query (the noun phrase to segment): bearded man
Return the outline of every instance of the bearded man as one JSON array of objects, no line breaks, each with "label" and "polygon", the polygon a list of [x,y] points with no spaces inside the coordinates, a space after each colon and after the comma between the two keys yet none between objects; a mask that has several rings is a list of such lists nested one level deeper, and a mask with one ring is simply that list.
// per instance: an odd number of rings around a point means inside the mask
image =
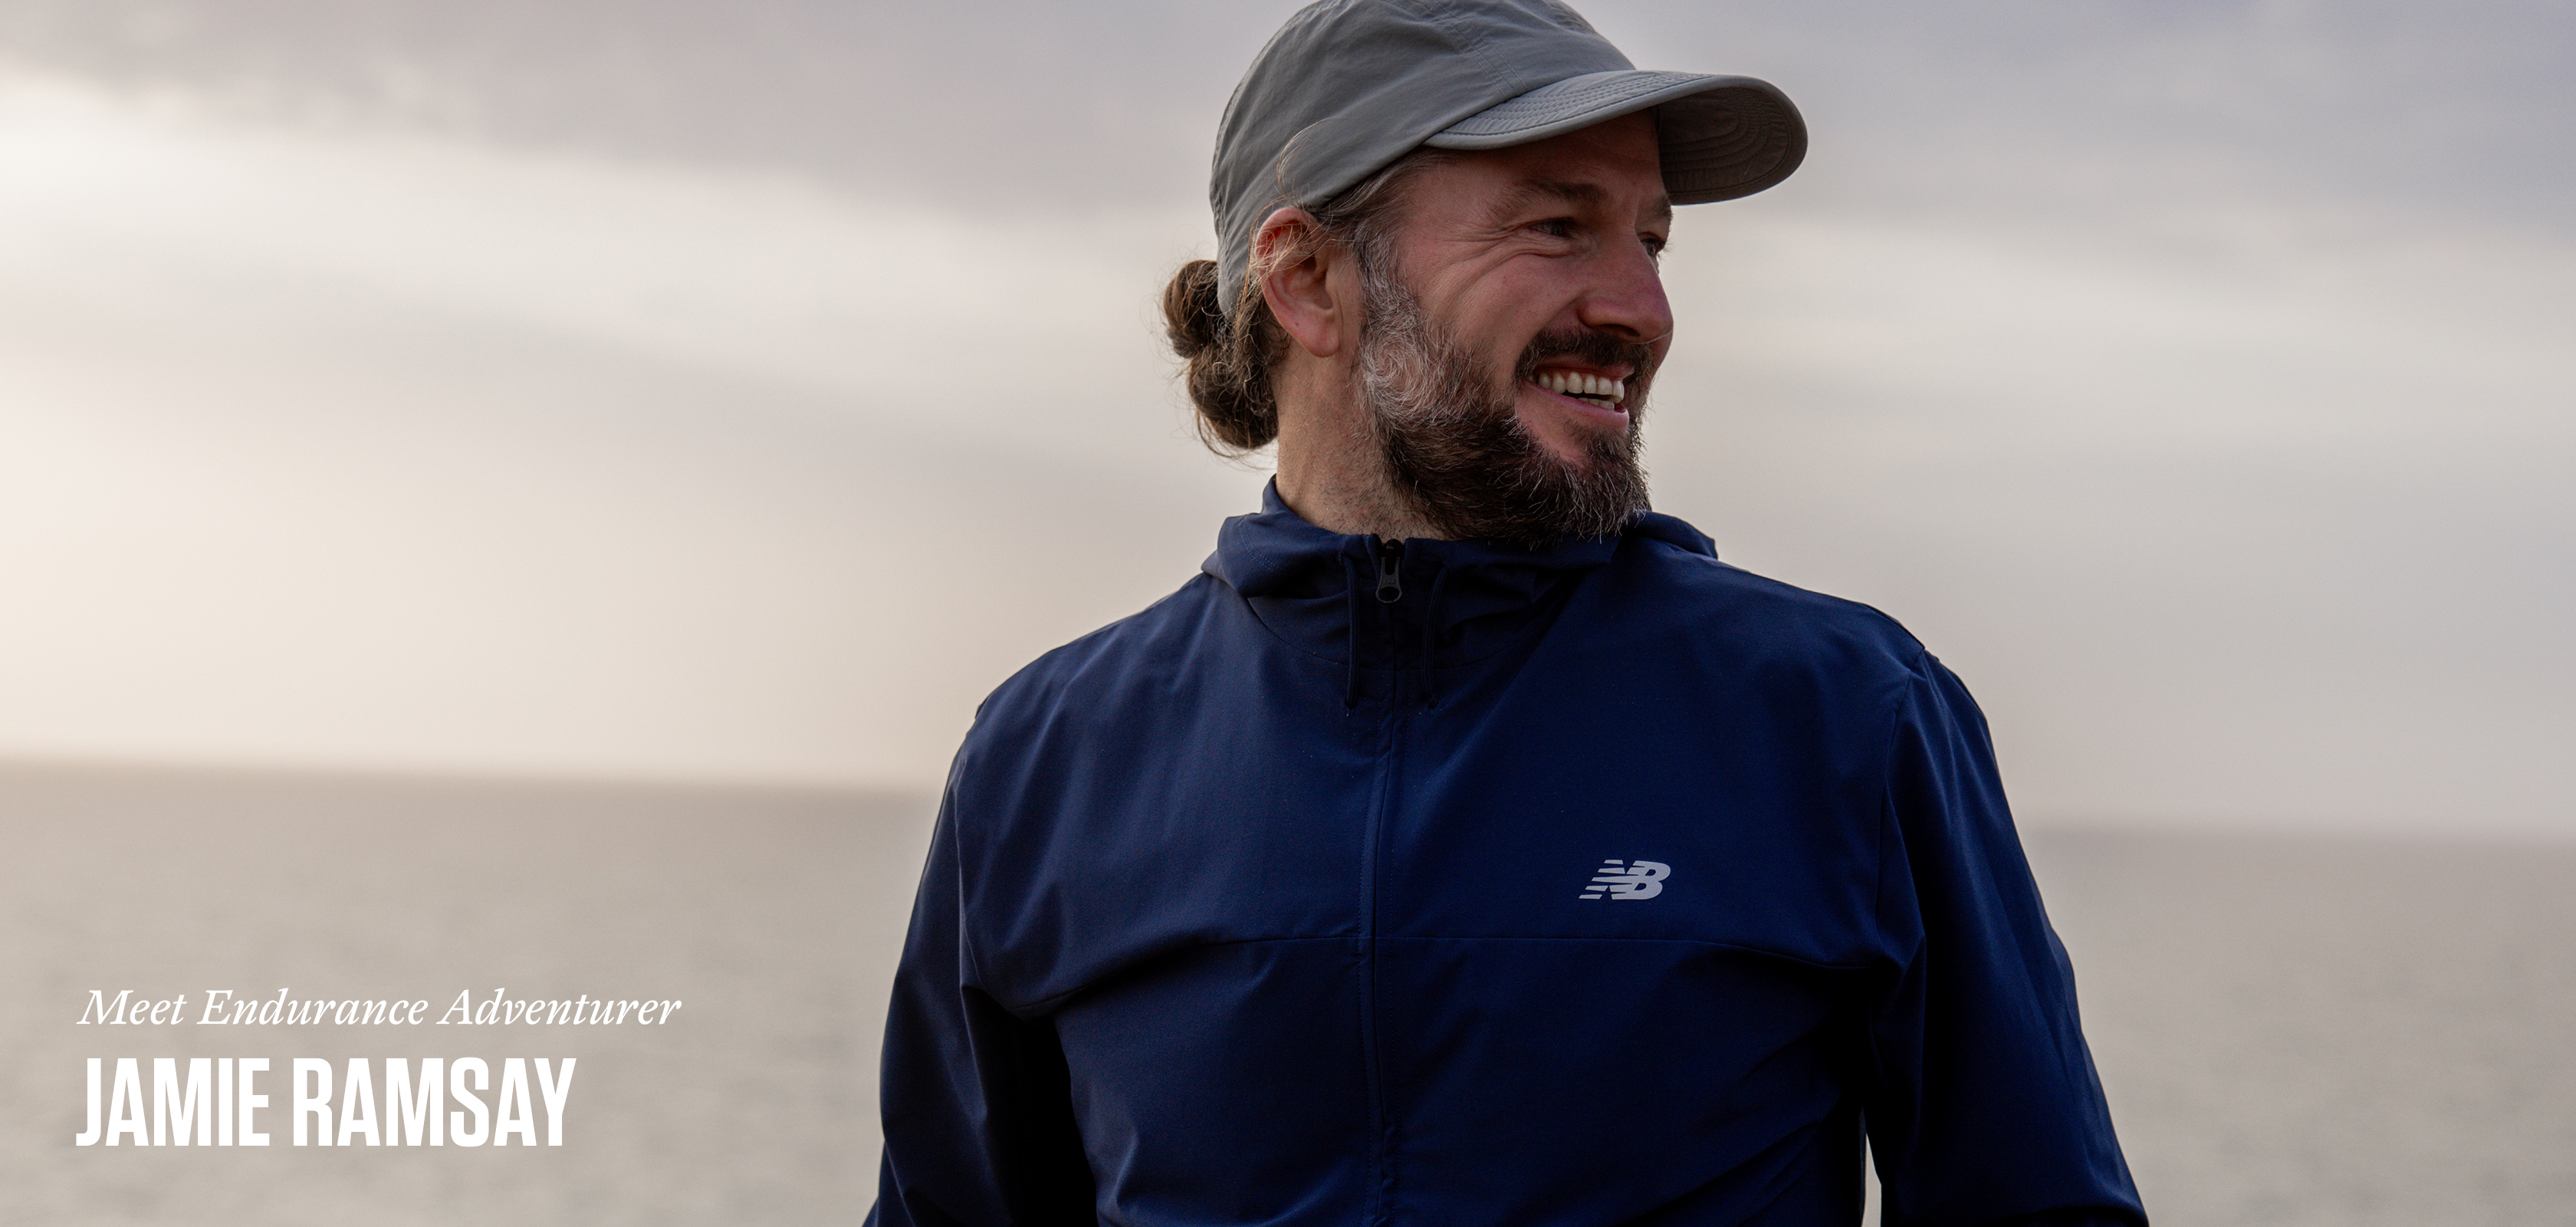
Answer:
[{"label": "bearded man", "polygon": [[1328,0],[1299,12],[1256,58],[1222,121],[1212,189],[1222,258],[1185,267],[1164,303],[1205,433],[1222,450],[1278,449],[1263,511],[1228,521],[1203,572],[1158,605],[1046,655],[988,698],[955,763],[895,989],[883,1065],[881,1224],[1854,1224],[1867,1138],[1892,1224],[2142,1224],[2077,1018],[2071,979],[2006,813],[1982,719],[1956,679],[1883,614],[1734,570],[1693,527],[1647,510],[1637,422],[1674,330],[1656,266],[1676,205],[1739,197],[1785,179],[1803,154],[1805,131],[1785,96],[1753,79],[1643,72],[1553,0]]}]

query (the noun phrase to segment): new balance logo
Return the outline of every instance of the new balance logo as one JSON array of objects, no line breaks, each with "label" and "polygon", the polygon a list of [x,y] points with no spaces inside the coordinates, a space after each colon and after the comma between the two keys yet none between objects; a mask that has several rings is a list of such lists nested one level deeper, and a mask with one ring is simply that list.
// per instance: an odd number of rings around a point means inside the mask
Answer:
[{"label": "new balance logo", "polygon": [[1615,900],[1644,900],[1658,895],[1671,871],[1667,864],[1642,860],[1627,862],[1610,858],[1591,880],[1590,884],[1579,898],[1583,900],[1598,900],[1606,897]]}]

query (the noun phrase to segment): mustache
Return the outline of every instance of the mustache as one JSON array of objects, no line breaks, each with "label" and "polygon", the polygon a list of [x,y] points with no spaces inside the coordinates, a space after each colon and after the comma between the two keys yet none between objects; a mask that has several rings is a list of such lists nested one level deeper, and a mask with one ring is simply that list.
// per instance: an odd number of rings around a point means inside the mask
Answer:
[{"label": "mustache", "polygon": [[1537,369],[1549,360],[1566,357],[1597,367],[1627,366],[1632,372],[1627,381],[1640,390],[1650,379],[1657,361],[1651,346],[1600,330],[1580,329],[1540,334],[1527,346],[1516,365],[1515,382],[1532,379]]}]

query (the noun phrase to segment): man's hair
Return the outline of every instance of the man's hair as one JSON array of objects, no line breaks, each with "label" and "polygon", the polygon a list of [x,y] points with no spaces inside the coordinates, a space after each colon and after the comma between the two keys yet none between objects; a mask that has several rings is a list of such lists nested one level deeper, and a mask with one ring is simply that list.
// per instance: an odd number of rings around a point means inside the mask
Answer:
[{"label": "man's hair", "polygon": [[1275,442],[1279,427],[1271,374],[1290,341],[1268,308],[1260,286],[1268,270],[1304,260],[1324,244],[1341,244],[1353,250],[1364,273],[1374,268],[1392,269],[1394,230],[1409,179],[1456,156],[1445,151],[1425,148],[1412,152],[1313,211],[1319,227],[1301,242],[1273,250],[1247,270],[1231,317],[1221,308],[1218,264],[1209,260],[1191,260],[1176,273],[1161,297],[1167,335],[1177,355],[1185,362],[1184,380],[1197,414],[1196,427],[1204,444],[1221,455],[1243,455]]}]

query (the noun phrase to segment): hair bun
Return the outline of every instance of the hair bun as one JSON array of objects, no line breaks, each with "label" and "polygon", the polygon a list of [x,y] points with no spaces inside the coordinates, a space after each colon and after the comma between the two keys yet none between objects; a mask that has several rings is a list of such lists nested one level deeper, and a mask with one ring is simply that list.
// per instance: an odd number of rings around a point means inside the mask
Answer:
[{"label": "hair bun", "polygon": [[1195,359],[1201,352],[1224,342],[1227,325],[1219,301],[1219,267],[1214,261],[1202,259],[1189,261],[1175,275],[1163,293],[1162,305],[1168,336],[1177,354],[1185,360]]},{"label": "hair bun", "polygon": [[1184,382],[1197,413],[1197,427],[1203,441],[1220,454],[1243,455],[1271,443],[1277,436],[1277,416],[1267,373],[1276,325],[1270,322],[1266,307],[1256,301],[1247,305],[1244,320],[1230,322],[1220,307],[1218,265],[1211,260],[1190,260],[1176,273],[1164,291],[1162,305],[1169,341],[1185,365]]}]

